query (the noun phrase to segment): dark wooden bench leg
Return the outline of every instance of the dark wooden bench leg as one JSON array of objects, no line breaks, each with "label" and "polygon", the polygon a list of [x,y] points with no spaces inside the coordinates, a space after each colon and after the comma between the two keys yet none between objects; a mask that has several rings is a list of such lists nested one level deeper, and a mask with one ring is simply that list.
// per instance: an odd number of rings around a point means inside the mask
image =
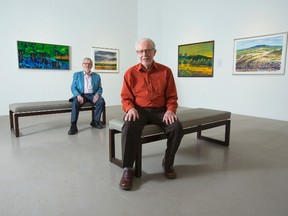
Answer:
[{"label": "dark wooden bench leg", "polygon": [[13,119],[14,115],[13,117],[13,111],[9,110],[10,124],[10,129],[13,130],[14,130],[14,117]]},{"label": "dark wooden bench leg", "polygon": [[231,120],[227,120],[225,127],[225,146],[229,146],[230,144],[230,132],[231,124]]},{"label": "dark wooden bench leg", "polygon": [[[211,125],[207,127],[203,126],[202,128],[201,124],[198,128],[197,133],[197,138],[200,139],[206,140],[211,142],[214,143],[220,144],[225,146],[229,146],[230,142],[230,130],[231,120],[226,120],[224,121],[218,122],[210,124]],[[220,140],[205,136],[202,135],[202,130],[211,129],[211,128],[221,126],[221,125],[225,125],[225,139],[224,141]],[[211,126],[212,125],[214,126]]]},{"label": "dark wooden bench leg", "polygon": [[102,113],[102,124],[105,125],[106,125],[106,105],[104,105]]},{"label": "dark wooden bench leg", "polygon": [[19,127],[19,116],[16,114],[14,114],[15,124],[15,136],[18,137],[20,136]]},{"label": "dark wooden bench leg", "polygon": [[110,162],[113,162],[113,160],[115,157],[115,130],[111,129],[109,129],[109,158]]},{"label": "dark wooden bench leg", "polygon": [[135,161],[135,176],[139,178],[140,176],[141,178],[142,172],[142,142],[139,146]]},{"label": "dark wooden bench leg", "polygon": [[[15,134],[16,137],[19,137],[20,136],[19,127],[19,119],[18,121],[19,116],[16,114],[14,114],[14,112],[10,110],[9,110],[10,126],[11,131]],[[15,125],[14,123],[15,121]]]},{"label": "dark wooden bench leg", "polygon": [[109,129],[109,159],[111,163],[113,163],[118,166],[122,168],[123,168],[123,164],[122,160],[119,159],[115,157],[115,136],[117,133],[121,133],[121,132],[114,129]]}]

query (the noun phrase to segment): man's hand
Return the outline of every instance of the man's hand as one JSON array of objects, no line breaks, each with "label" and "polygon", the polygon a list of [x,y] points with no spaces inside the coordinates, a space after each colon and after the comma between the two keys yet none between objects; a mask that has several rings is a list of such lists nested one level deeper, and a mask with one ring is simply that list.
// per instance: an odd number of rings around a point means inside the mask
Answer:
[{"label": "man's hand", "polygon": [[96,103],[98,100],[100,96],[98,95],[100,94],[95,94],[93,98],[93,103]]},{"label": "man's hand", "polygon": [[79,96],[78,94],[77,99],[80,104],[83,104],[84,100],[82,96],[80,94]]},{"label": "man's hand", "polygon": [[163,119],[163,123],[164,121],[167,125],[170,124],[174,123],[177,119],[177,118],[176,114],[172,111],[169,111],[168,109],[164,115]]},{"label": "man's hand", "polygon": [[131,108],[126,114],[124,120],[127,121],[136,121],[134,120],[139,119],[139,115],[138,111],[134,108]]}]

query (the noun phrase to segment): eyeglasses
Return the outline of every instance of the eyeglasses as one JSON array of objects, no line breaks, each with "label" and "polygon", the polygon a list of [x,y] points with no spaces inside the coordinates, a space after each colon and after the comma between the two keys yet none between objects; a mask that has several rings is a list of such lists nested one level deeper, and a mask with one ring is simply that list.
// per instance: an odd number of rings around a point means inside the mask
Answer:
[{"label": "eyeglasses", "polygon": [[83,62],[84,65],[92,65],[92,63],[89,63]]},{"label": "eyeglasses", "polygon": [[152,49],[140,50],[135,51],[138,52],[136,53],[142,55],[144,52],[149,54],[153,52],[154,50],[154,48],[150,48]]}]

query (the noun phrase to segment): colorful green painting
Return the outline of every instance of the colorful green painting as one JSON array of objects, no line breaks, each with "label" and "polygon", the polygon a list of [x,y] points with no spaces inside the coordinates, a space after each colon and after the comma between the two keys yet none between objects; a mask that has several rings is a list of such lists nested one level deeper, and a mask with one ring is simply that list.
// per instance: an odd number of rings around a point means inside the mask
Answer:
[{"label": "colorful green painting", "polygon": [[24,69],[42,69],[65,70],[69,70],[70,66],[69,50],[69,46],[38,43],[32,42],[17,41],[18,57],[19,68]]},{"label": "colorful green painting", "polygon": [[286,49],[287,33],[279,34],[263,36],[250,38],[238,39],[234,40],[234,51],[235,49],[234,58],[234,74],[284,74],[286,54]]},{"label": "colorful green painting", "polygon": [[213,73],[214,51],[214,41],[209,41],[205,42],[191,44],[179,45],[178,48],[178,77],[213,77]]}]

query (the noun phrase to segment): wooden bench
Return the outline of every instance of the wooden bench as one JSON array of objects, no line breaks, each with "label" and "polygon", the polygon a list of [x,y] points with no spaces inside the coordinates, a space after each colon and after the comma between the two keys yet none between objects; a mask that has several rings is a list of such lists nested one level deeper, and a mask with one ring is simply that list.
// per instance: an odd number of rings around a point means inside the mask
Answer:
[{"label": "wooden bench", "polygon": [[[194,109],[186,108],[180,108],[177,112],[177,116],[182,123],[185,135],[186,134],[197,132],[197,138],[207,140],[219,144],[226,146],[229,146],[230,139],[230,135],[231,113],[227,111],[214,110],[210,109],[198,108]],[[115,136],[117,133],[121,133],[122,127],[124,122],[122,118],[113,119],[109,121],[109,158],[110,162],[118,166],[123,168],[123,164],[121,159],[115,157]],[[142,132],[141,140],[141,144],[147,143],[164,139],[166,139],[162,129],[156,125],[149,124],[145,126]],[[224,134],[224,139],[220,140],[202,135],[202,131],[213,128],[223,126],[225,127]],[[142,171],[142,145],[140,145],[138,151],[135,161],[135,176],[140,178]]]},{"label": "wooden bench", "polygon": [[[20,136],[19,125],[19,118],[22,117],[41,115],[64,113],[71,112],[72,108],[72,103],[67,100],[61,100],[57,101],[48,101],[36,102],[14,103],[9,105],[9,109],[10,125],[11,131],[15,134],[16,138]],[[92,111],[92,118],[93,116],[94,107],[91,104],[87,102],[82,106],[81,111],[93,110]],[[102,117],[102,124],[106,125],[106,110],[105,105],[103,110]]]}]

